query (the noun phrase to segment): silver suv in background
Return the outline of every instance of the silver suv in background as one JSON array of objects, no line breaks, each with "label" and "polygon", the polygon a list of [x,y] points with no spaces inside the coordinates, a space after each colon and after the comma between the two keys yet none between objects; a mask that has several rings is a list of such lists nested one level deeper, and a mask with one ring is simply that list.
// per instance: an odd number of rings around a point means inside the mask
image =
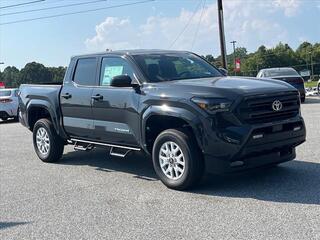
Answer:
[{"label": "silver suv in background", "polygon": [[275,68],[261,69],[257,75],[257,78],[272,79],[274,79],[284,81],[288,83],[294,87],[298,90],[300,94],[301,102],[304,102],[305,100],[306,93],[303,79],[296,70],[292,68],[287,67],[285,68]]},{"label": "silver suv in background", "polygon": [[9,118],[13,118],[18,119],[18,112],[19,114],[18,107],[18,89],[0,89],[0,119],[2,119],[4,121],[8,119]]}]

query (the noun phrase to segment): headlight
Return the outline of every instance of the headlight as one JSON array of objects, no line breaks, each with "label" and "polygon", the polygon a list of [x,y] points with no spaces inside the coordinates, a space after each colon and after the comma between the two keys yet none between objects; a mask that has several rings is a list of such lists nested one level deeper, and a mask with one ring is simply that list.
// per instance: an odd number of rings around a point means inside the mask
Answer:
[{"label": "headlight", "polygon": [[201,98],[195,97],[191,99],[191,101],[198,105],[201,109],[203,109],[209,113],[212,113],[229,111],[232,103],[230,100],[222,98]]}]

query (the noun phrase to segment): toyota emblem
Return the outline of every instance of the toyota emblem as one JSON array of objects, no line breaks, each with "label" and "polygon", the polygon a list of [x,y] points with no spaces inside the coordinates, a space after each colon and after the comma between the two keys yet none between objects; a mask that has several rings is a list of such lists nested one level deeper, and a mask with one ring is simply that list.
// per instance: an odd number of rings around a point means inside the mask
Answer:
[{"label": "toyota emblem", "polygon": [[282,103],[280,102],[282,101],[276,100],[272,103],[272,109],[275,111],[280,111],[283,107]]}]

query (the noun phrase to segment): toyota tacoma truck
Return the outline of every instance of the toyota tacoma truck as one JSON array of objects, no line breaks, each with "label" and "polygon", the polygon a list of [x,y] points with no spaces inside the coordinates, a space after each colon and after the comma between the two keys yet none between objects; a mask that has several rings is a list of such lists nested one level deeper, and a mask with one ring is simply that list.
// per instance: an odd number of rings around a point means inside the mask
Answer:
[{"label": "toyota tacoma truck", "polygon": [[179,51],[149,50],[130,50],[99,53],[72,57],[62,85],[21,85],[19,97],[20,110],[19,117],[21,123],[33,132],[33,143],[36,154],[43,162],[55,162],[62,157],[65,145],[72,144],[75,150],[89,151],[96,147],[106,147],[112,156],[123,157],[134,151],[141,151],[151,156],[156,174],[167,187],[180,190],[190,188],[199,182],[204,172],[227,173],[282,163],[295,159],[295,148],[305,141],[306,133],[304,121],[301,115],[299,92],[289,84],[278,80],[267,80],[244,77],[226,77],[223,71],[218,69],[194,53]]}]

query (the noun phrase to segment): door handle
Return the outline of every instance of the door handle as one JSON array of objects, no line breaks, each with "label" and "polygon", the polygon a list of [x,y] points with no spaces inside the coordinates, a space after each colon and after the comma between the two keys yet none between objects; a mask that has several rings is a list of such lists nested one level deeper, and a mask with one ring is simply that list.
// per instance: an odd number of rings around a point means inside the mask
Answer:
[{"label": "door handle", "polygon": [[68,99],[72,97],[72,95],[68,93],[64,94],[61,94],[61,98],[62,97],[66,99]]},{"label": "door handle", "polygon": [[91,97],[92,99],[98,101],[103,99],[103,96],[99,94],[96,95]]}]

